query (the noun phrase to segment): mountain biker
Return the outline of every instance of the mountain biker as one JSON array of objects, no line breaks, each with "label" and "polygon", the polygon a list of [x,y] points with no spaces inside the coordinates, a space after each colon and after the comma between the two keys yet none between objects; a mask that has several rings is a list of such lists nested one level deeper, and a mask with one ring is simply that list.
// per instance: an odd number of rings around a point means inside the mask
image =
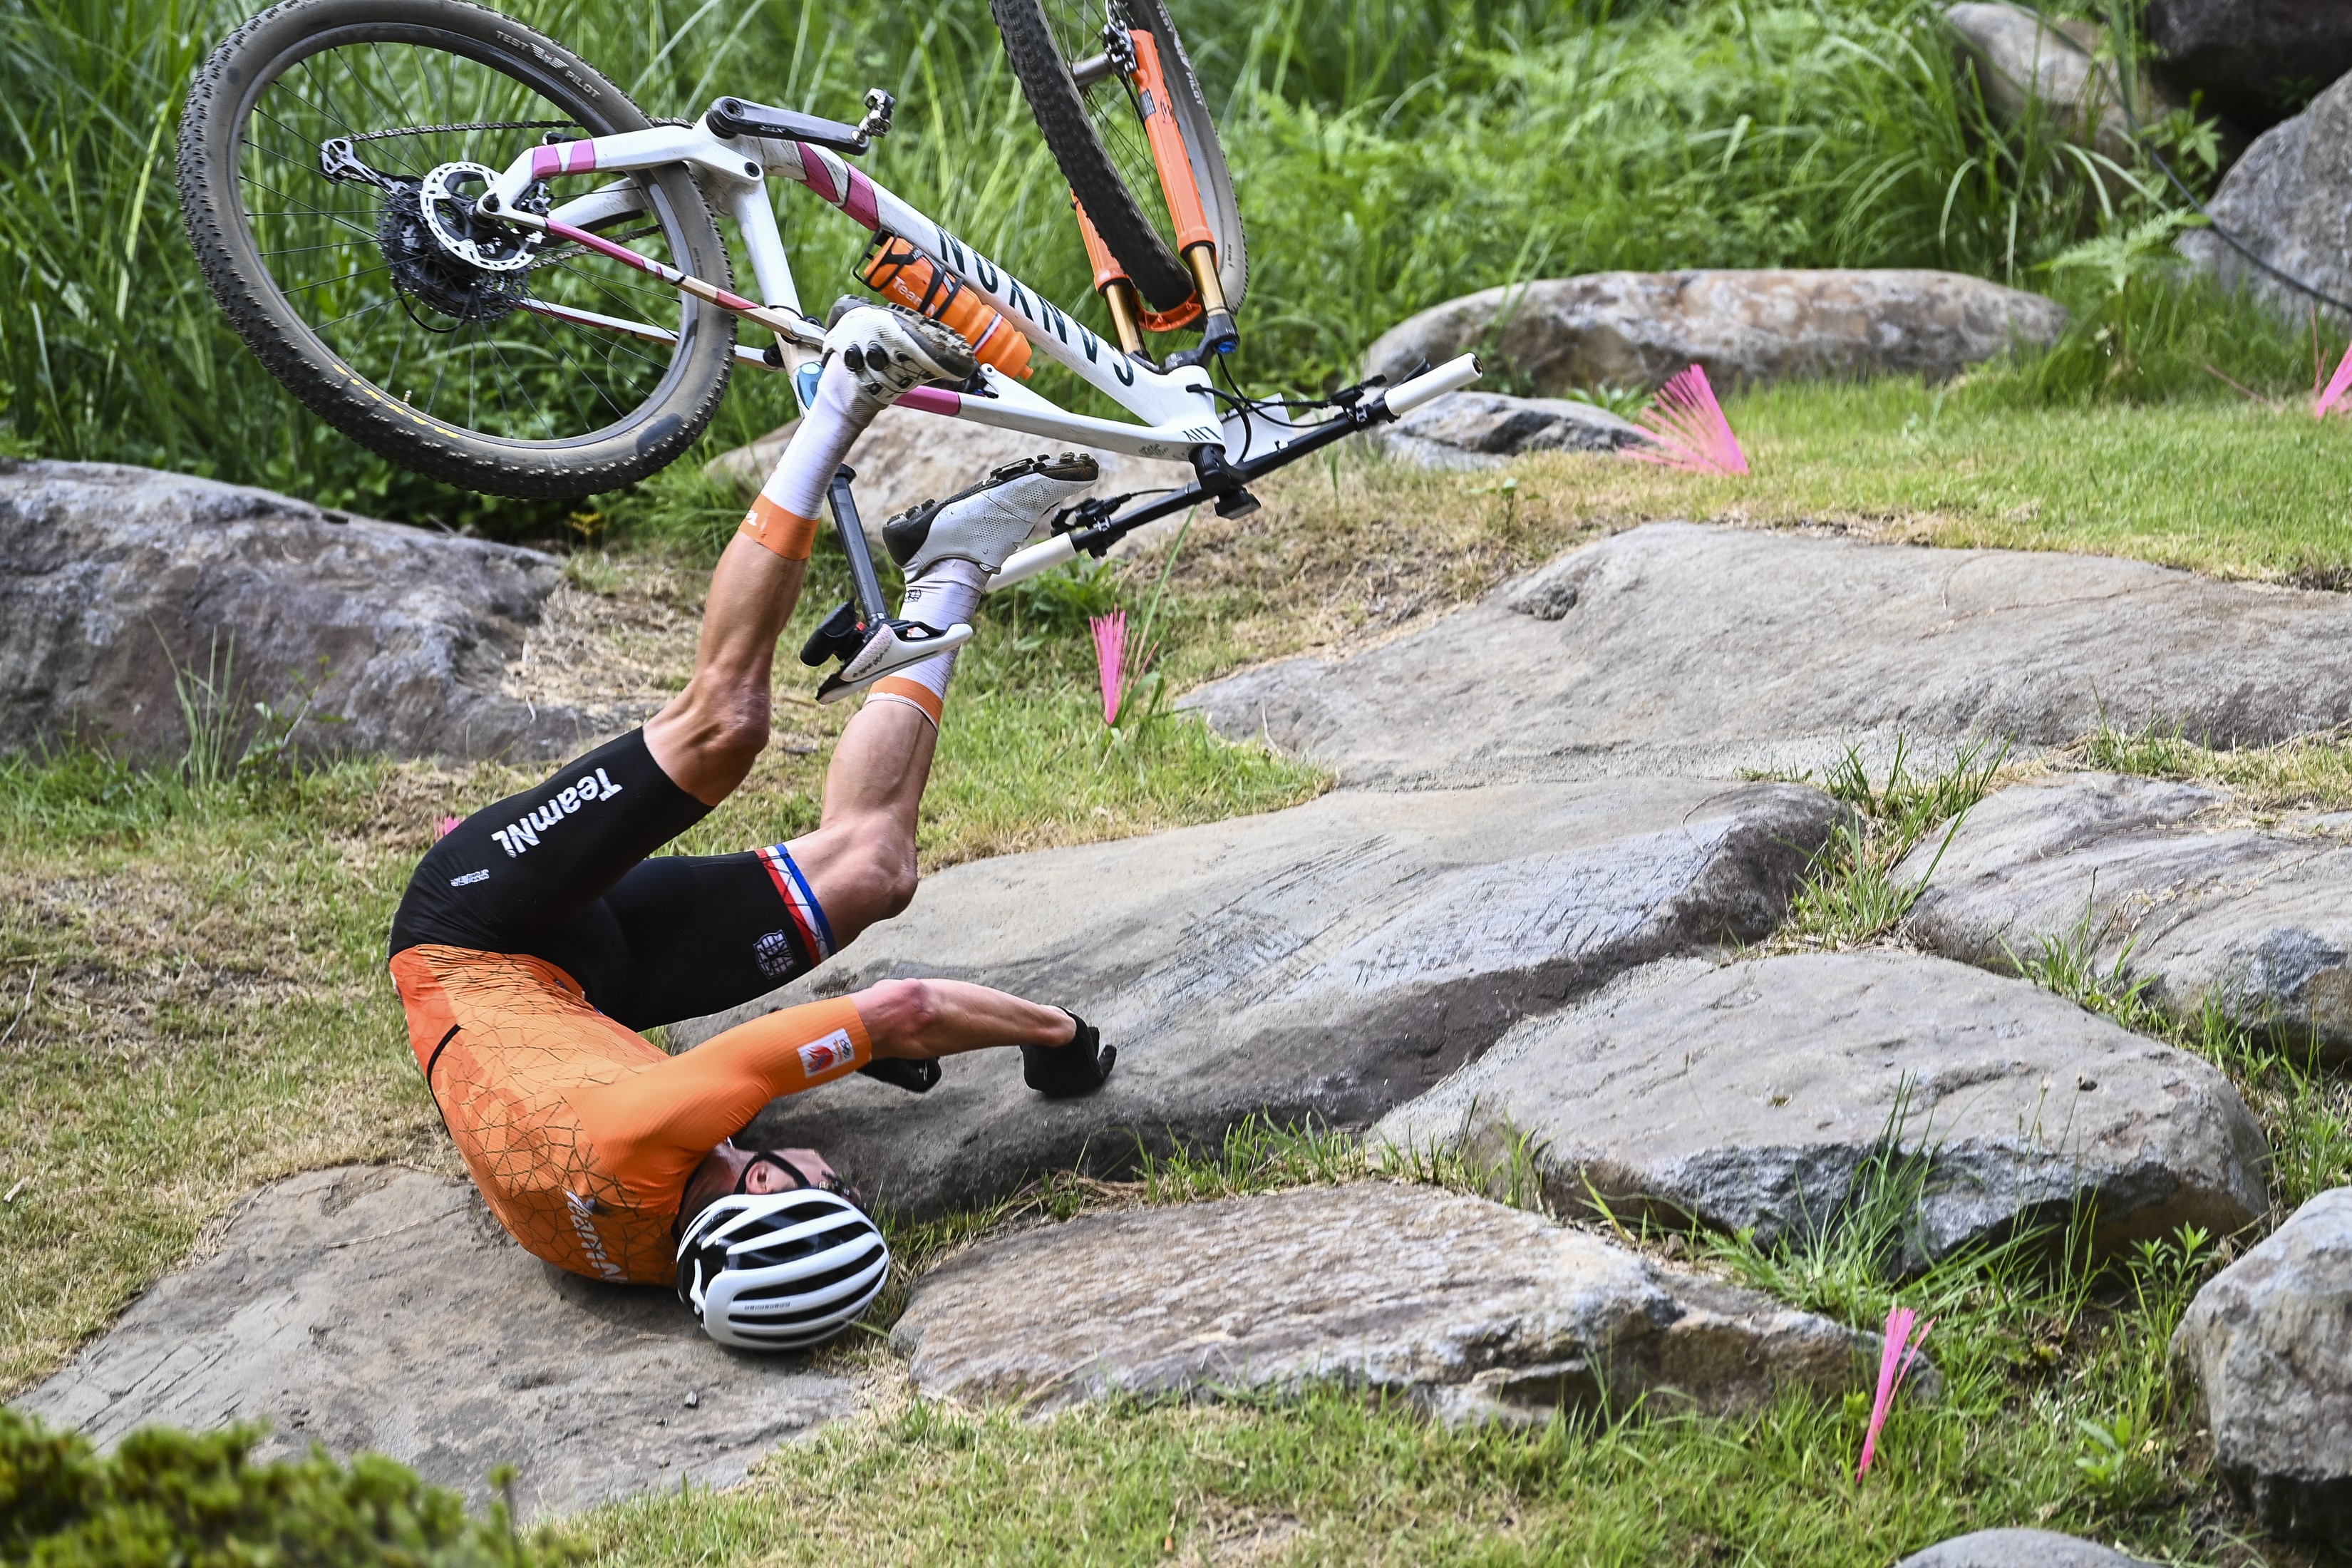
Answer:
[{"label": "mountain biker", "polygon": [[[861,1071],[919,1090],[937,1079],[936,1058],[992,1047],[1020,1046],[1028,1085],[1052,1097],[1099,1087],[1116,1056],[1076,1015],[962,981],[898,980],[765,1016],[672,1058],[635,1031],[740,1005],[810,969],[908,902],[916,888],[915,828],[954,654],[936,652],[883,673],[836,742],[816,829],[790,842],[735,855],[647,858],[728,798],[767,743],[773,648],[803,587],[819,500],[852,442],[882,407],[916,384],[971,375],[971,349],[947,328],[891,308],[859,306],[836,316],[809,413],[713,574],[690,683],[648,723],[564,765],[540,785],[474,814],[440,838],[415,872],[393,925],[389,962],[425,1081],[478,1187],[507,1230],[534,1256],[589,1279],[673,1284],[712,1337],[738,1345],[790,1349],[826,1339],[856,1317],[884,1286],[888,1253],[856,1196],[813,1150],[741,1150],[730,1141],[770,1100]],[[963,493],[893,520],[885,535],[908,580],[900,619],[941,645],[961,641],[986,579],[1039,521],[1097,477],[1092,458],[1064,457],[1013,465]]]}]

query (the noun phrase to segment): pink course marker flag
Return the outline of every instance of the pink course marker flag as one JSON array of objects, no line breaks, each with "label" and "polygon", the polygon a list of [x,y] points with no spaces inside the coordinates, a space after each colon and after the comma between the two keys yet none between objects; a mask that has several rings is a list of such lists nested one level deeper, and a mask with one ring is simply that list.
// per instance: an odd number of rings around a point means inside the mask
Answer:
[{"label": "pink course marker flag", "polygon": [[1635,421],[1652,435],[1652,443],[1622,447],[1625,457],[1693,472],[1731,475],[1748,475],[1750,467],[1702,367],[1695,363],[1668,380]]},{"label": "pink course marker flag", "polygon": [[1106,725],[1115,725],[1124,693],[1127,616],[1123,608],[1110,615],[1089,617],[1097,656]]},{"label": "pink course marker flag", "polygon": [[1857,1483],[1867,1474],[1875,1456],[1877,1442],[1888,1416],[1895,1393],[1917,1358],[1918,1350],[1934,1321],[1919,1325],[1915,1336],[1916,1311],[1897,1306],[1890,1310],[1885,1325],[1881,1364],[1874,1400],[1857,1472]]},{"label": "pink course marker flag", "polygon": [[2352,345],[2348,345],[2345,355],[2324,389],[2316,394],[2313,412],[2315,419],[2323,419],[2352,389]]}]

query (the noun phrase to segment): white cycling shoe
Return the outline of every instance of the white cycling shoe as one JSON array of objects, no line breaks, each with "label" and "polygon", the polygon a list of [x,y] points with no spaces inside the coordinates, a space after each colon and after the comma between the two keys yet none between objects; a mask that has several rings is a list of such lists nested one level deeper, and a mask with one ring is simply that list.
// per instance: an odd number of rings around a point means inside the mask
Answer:
[{"label": "white cycling shoe", "polygon": [[866,395],[887,405],[911,389],[936,380],[961,384],[976,374],[977,364],[971,346],[952,330],[928,318],[895,307],[843,300],[824,340],[824,358],[828,363],[837,356]]},{"label": "white cycling shoe", "polygon": [[1067,453],[1035,457],[994,469],[986,479],[945,500],[927,501],[886,521],[882,531],[887,550],[910,583],[937,562],[951,558],[972,561],[986,574],[993,574],[1050,514],[1073,501],[1100,476],[1098,463],[1091,455]]}]

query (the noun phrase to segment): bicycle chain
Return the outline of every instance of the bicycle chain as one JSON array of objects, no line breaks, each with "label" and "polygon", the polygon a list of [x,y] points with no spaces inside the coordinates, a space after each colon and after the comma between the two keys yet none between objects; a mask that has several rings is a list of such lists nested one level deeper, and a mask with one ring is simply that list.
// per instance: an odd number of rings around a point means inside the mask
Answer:
[{"label": "bicycle chain", "polygon": [[401,128],[353,134],[342,139],[354,143],[396,137],[441,133],[527,129],[531,130],[566,129],[574,127],[577,122],[572,121],[556,121],[480,122],[448,123]]}]

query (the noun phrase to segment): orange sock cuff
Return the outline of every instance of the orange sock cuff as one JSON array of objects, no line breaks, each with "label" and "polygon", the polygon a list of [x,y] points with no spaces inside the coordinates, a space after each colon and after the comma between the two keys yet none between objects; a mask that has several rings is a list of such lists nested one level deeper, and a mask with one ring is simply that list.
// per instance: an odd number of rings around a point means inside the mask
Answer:
[{"label": "orange sock cuff", "polygon": [[756,498],[738,531],[783,559],[797,561],[809,560],[819,524],[816,519],[796,515],[762,495]]},{"label": "orange sock cuff", "polygon": [[871,693],[873,698],[896,700],[916,708],[938,729],[944,708],[941,698],[929,688],[916,681],[897,677],[886,677],[873,683]]}]

